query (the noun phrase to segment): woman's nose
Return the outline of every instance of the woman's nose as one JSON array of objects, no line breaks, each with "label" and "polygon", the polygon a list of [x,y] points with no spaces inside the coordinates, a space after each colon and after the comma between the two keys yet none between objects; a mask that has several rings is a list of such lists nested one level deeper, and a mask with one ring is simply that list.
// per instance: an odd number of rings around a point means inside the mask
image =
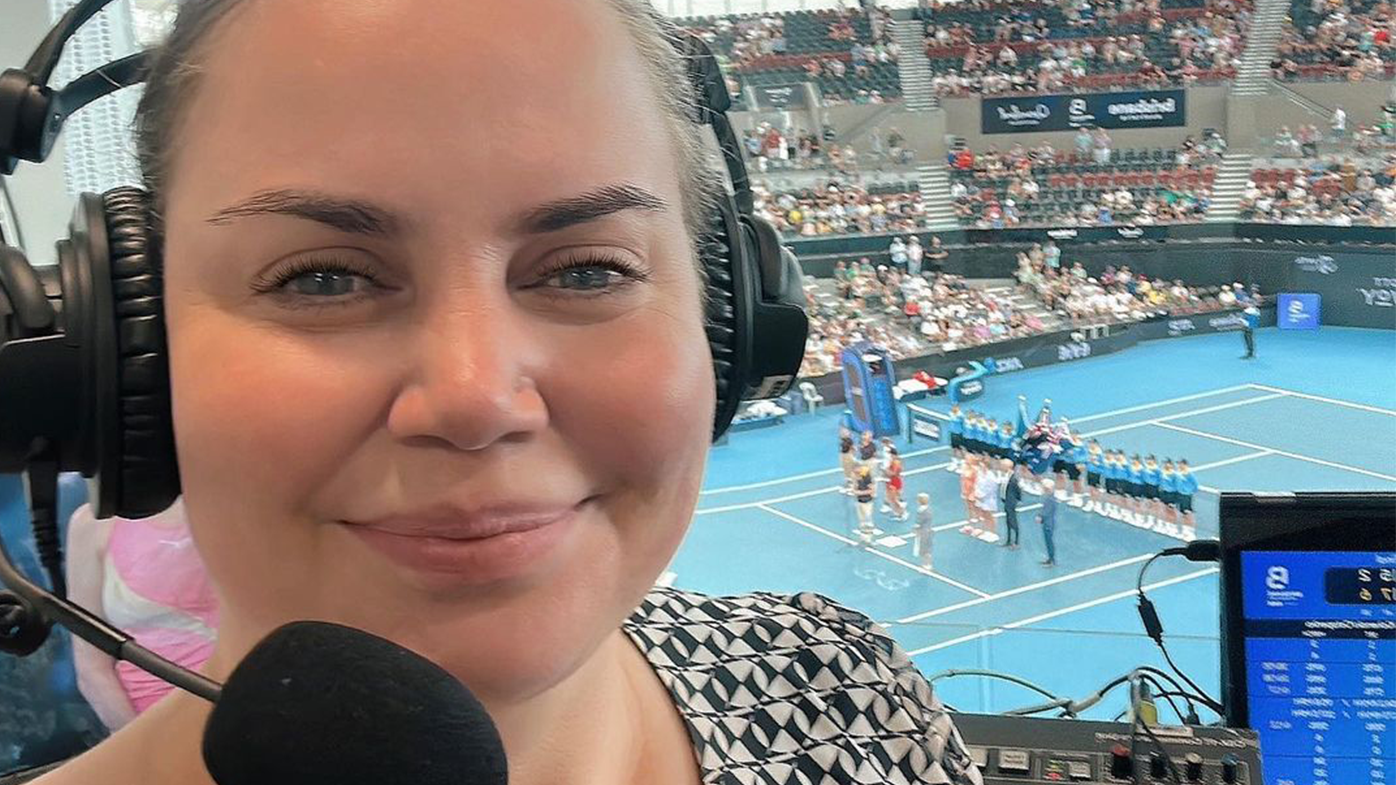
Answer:
[{"label": "woman's nose", "polygon": [[404,351],[412,353],[411,374],[392,405],[387,428],[401,439],[430,437],[463,450],[479,450],[501,440],[520,439],[541,431],[548,424],[548,411],[535,378],[544,364],[544,346],[525,318],[507,308],[474,304],[446,309],[423,322]]}]

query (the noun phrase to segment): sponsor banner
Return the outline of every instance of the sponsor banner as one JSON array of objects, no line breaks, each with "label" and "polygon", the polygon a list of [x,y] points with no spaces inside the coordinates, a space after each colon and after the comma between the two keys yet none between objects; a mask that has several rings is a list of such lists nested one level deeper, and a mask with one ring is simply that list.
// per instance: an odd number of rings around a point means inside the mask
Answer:
[{"label": "sponsor banner", "polygon": [[1289,255],[1292,272],[1292,288],[1322,298],[1324,324],[1396,329],[1396,253],[1361,255],[1334,252],[1329,254],[1311,253],[1297,253]]},{"label": "sponsor banner", "polygon": [[1326,275],[1337,273],[1340,269],[1336,261],[1331,255],[1323,254],[1307,255],[1297,256],[1293,262],[1294,267],[1301,271]]},{"label": "sponsor banner", "polygon": [[806,104],[806,89],[804,84],[789,84],[785,85],[764,85],[752,87],[755,93],[757,106],[764,109],[783,110],[793,108],[804,108]]},{"label": "sponsor banner", "polygon": [[934,442],[940,442],[941,438],[941,428],[938,422],[931,419],[913,415],[912,420],[912,429],[914,434]]},{"label": "sponsor banner", "polygon": [[1090,243],[1117,242],[1123,240],[1166,240],[1170,235],[1170,226],[1143,226],[1119,225],[1111,226],[1077,227],[1044,229],[1040,228],[988,230],[974,230],[965,233],[965,240],[972,244],[1002,244],[1006,242],[1042,242],[1052,240],[1058,243]]},{"label": "sponsor banner", "polygon": [[1186,124],[1186,95],[1184,90],[1164,90],[987,99],[981,100],[981,132],[985,134],[1018,133],[1071,130],[1083,127],[1098,126],[1108,129],[1179,127]]},{"label": "sponsor banner", "polygon": [[1317,330],[1320,322],[1321,296],[1313,293],[1283,293],[1278,296],[1277,318],[1280,329],[1309,330]]},{"label": "sponsor banner", "polygon": [[1024,366],[1022,359],[1016,356],[998,356],[989,358],[993,361],[994,373],[1004,373],[1023,370]]},{"label": "sponsor banner", "polygon": [[1357,290],[1366,306],[1376,308],[1391,308],[1396,307],[1396,277],[1387,277],[1373,276],[1370,287],[1358,286]]}]

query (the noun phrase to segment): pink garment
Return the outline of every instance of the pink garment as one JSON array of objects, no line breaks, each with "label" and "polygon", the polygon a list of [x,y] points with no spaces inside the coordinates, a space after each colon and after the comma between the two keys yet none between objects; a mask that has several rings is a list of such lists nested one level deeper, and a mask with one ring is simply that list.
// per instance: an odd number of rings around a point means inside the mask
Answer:
[{"label": "pink garment", "polygon": [[[102,602],[108,620],[134,637],[137,643],[186,668],[197,669],[206,662],[212,651],[218,619],[218,603],[186,525],[182,504],[177,502],[172,508],[148,520],[114,519],[106,552]],[[137,714],[143,712],[169,692],[173,687],[122,661],[117,666],[117,674]]]}]

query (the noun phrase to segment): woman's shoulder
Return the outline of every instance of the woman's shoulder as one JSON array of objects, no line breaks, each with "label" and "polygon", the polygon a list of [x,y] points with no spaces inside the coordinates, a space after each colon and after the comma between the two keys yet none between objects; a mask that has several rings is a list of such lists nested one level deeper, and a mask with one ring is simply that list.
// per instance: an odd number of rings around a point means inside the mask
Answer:
[{"label": "woman's shoulder", "polygon": [[649,594],[626,623],[626,627],[637,632],[653,631],[664,635],[682,630],[691,635],[702,635],[705,639],[726,641],[733,636],[742,639],[743,651],[758,654],[787,650],[800,644],[829,643],[851,650],[862,650],[869,660],[885,661],[891,666],[894,650],[901,658],[896,664],[910,666],[910,662],[886,631],[865,615],[818,593],[781,594],[758,592],[739,595],[717,596],[658,587]]},{"label": "woman's shoulder", "polygon": [[699,752],[706,771],[761,768],[779,761],[825,761],[839,783],[836,767],[850,760],[879,768],[879,781],[890,783],[976,783],[980,781],[950,717],[908,655],[886,630],[863,614],[817,593],[777,594],[762,592],[733,596],[713,596],[662,588],[649,594],[625,624],[626,631],[644,652],[700,739]]}]

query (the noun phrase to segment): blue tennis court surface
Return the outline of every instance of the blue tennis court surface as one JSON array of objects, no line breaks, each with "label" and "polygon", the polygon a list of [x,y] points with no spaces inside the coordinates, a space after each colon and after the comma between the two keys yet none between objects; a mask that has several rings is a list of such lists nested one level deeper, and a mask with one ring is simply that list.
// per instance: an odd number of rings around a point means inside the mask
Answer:
[{"label": "blue tennis court surface", "polygon": [[[958,533],[964,517],[956,475],[945,470],[949,449],[920,442],[904,450],[907,499],[929,492],[937,527],[932,571],[919,567],[908,537],[911,525],[879,515],[876,523],[886,534],[871,550],[853,546],[854,502],[837,492],[837,406],[766,430],[734,434],[729,444],[712,451],[705,489],[689,535],[671,567],[674,586],[713,593],[817,591],[886,623],[928,676],[952,669],[983,668],[1024,676],[1063,696],[1083,697],[1112,677],[1141,664],[1165,665],[1154,644],[1141,633],[1133,590],[1140,565],[1150,554],[1179,543],[1170,537],[1062,506],[1056,535],[1058,565],[1043,568],[1041,535],[1032,518],[1035,496],[1023,501],[1023,547],[1014,552]],[[1155,342],[1118,355],[995,377],[972,407],[998,419],[1014,417],[1018,394],[1027,395],[1032,412],[1048,397],[1055,413],[1107,447],[1189,461],[1204,488],[1198,497],[1198,535],[1215,536],[1217,490],[1396,490],[1396,332],[1326,328],[1317,334],[1259,330],[1259,359],[1242,362],[1239,335],[1222,334]],[[1145,581],[1163,619],[1173,659],[1213,694],[1220,683],[1216,567],[1165,558],[1152,566]],[[949,704],[966,711],[1001,711],[1039,702],[1040,696],[1013,684],[977,678],[949,678],[935,685]],[[1098,706],[1090,716],[1113,717],[1124,704],[1119,696]]]}]

